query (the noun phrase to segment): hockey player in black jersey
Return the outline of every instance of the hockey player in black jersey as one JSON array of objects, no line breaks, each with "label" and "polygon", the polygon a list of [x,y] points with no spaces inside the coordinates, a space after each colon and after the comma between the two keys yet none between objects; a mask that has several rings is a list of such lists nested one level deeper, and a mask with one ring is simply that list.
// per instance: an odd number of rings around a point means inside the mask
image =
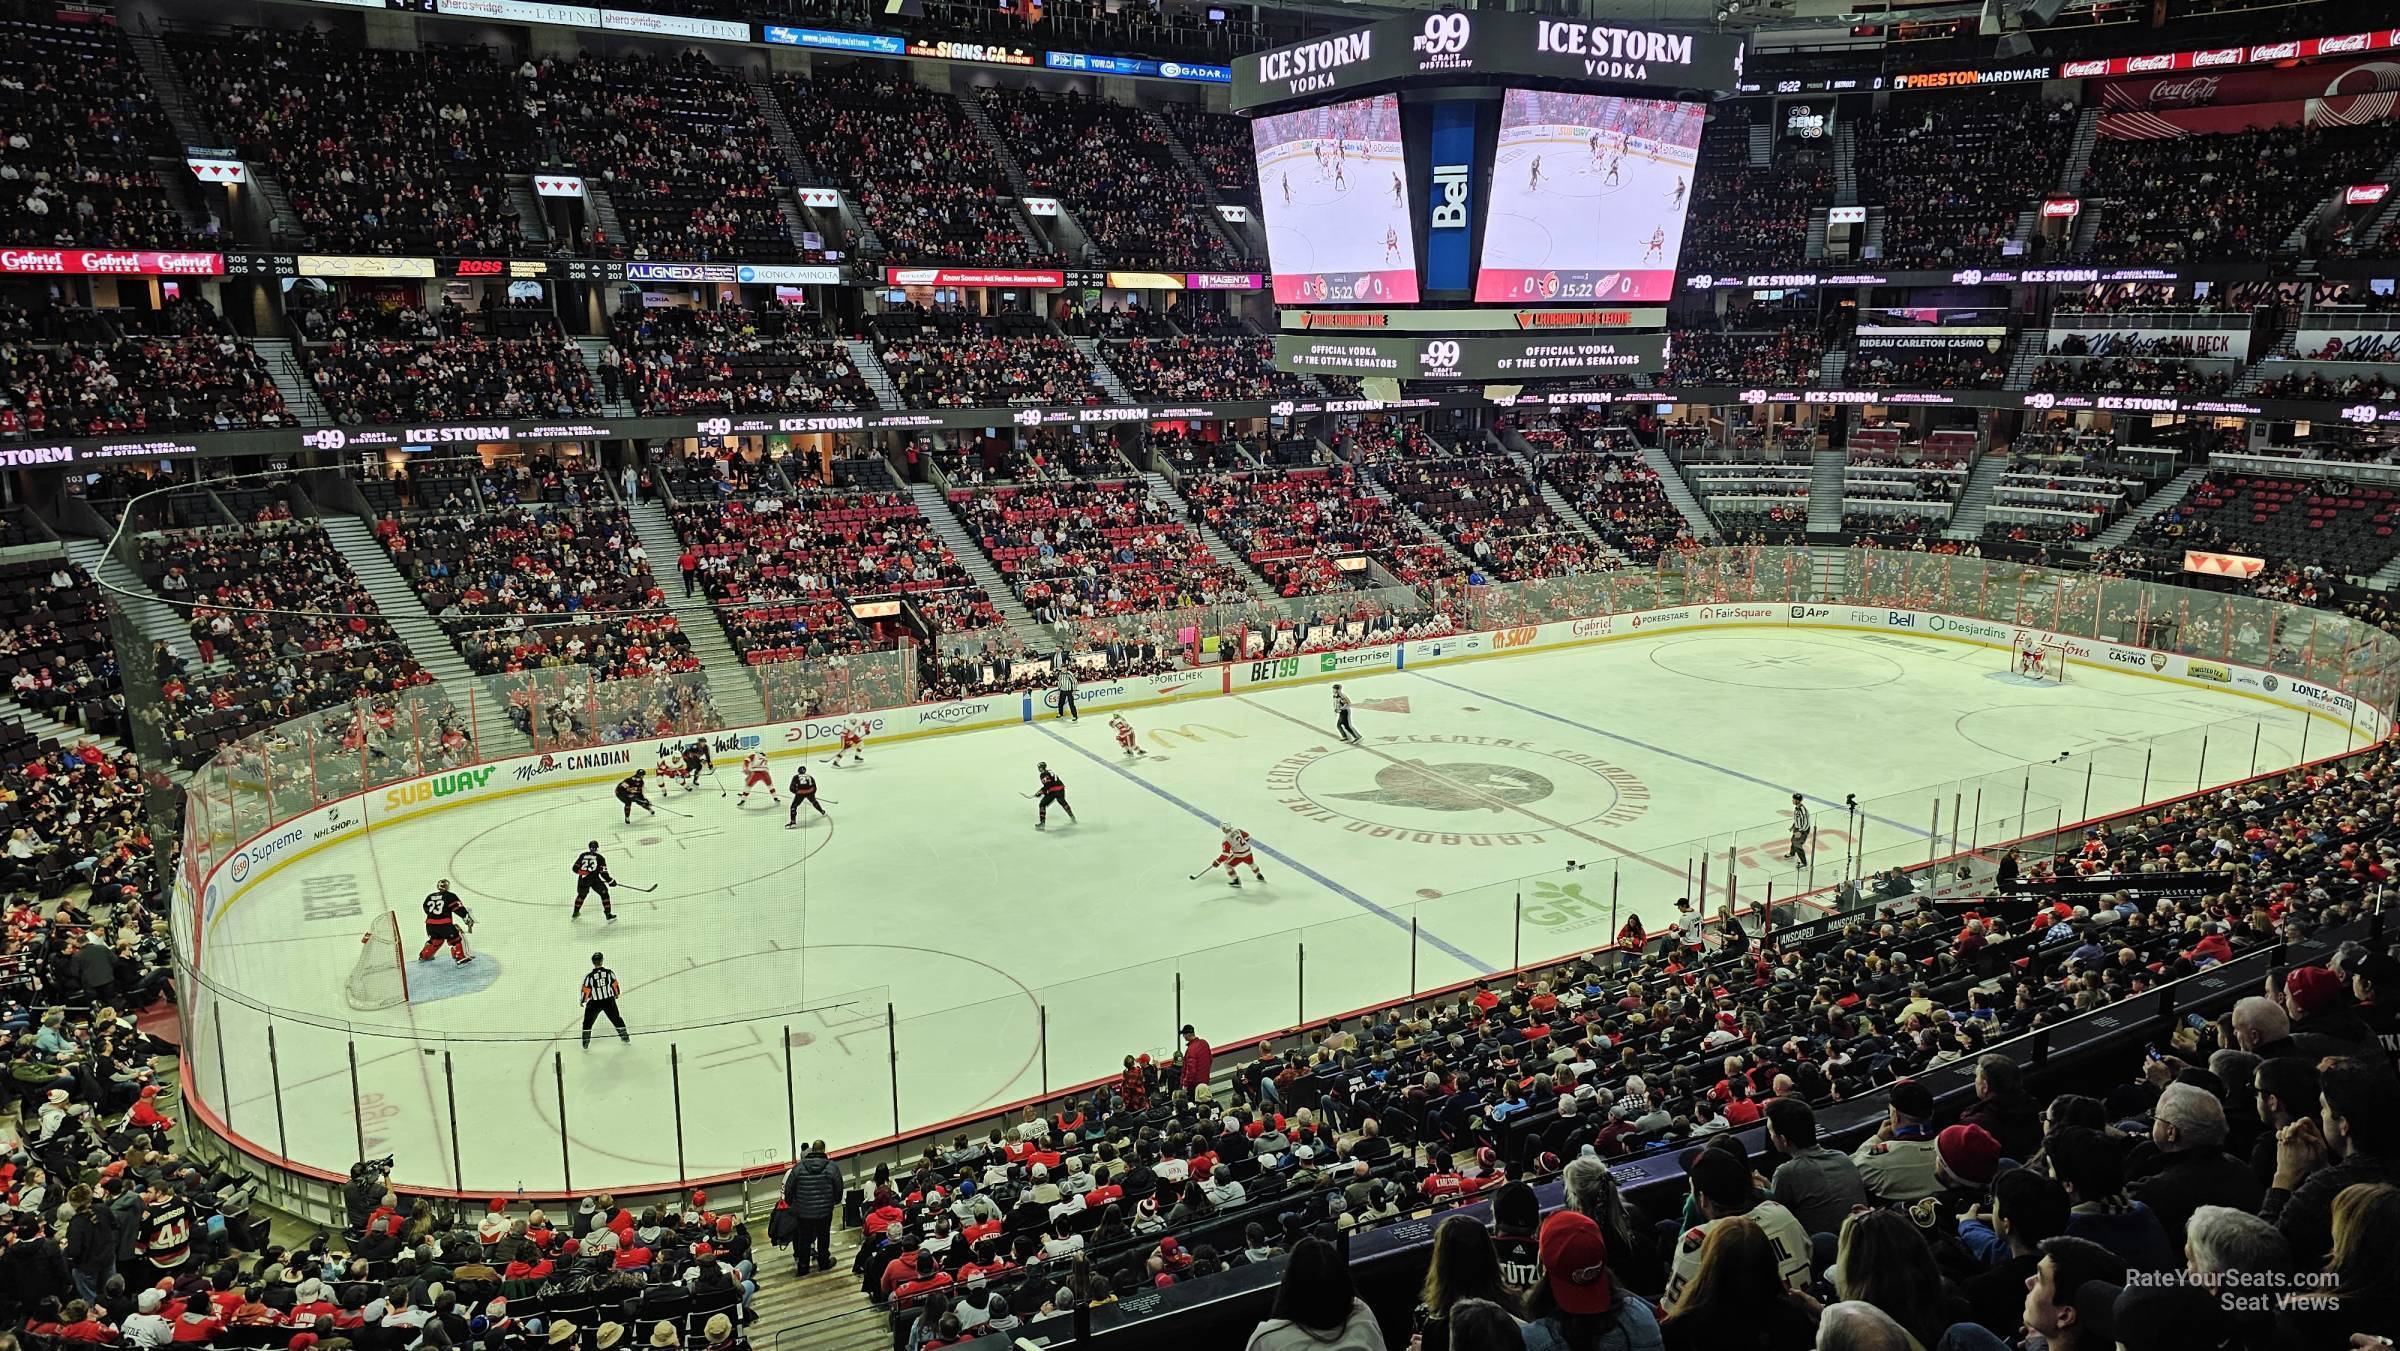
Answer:
[{"label": "hockey player in black jersey", "polygon": [[638,805],[652,816],[656,816],[656,810],[646,797],[647,771],[637,769],[634,774],[620,781],[615,789],[615,796],[622,806],[624,821],[629,824],[632,809]]},{"label": "hockey player in black jersey", "polygon": [[572,918],[578,918],[588,896],[597,895],[607,921],[613,922],[616,917],[613,910],[611,888],[615,882],[597,840],[591,840],[586,850],[579,854],[572,865],[578,882]]},{"label": "hockey player in black jersey", "polygon": [[1050,771],[1045,762],[1036,764],[1039,778],[1037,830],[1046,830],[1047,811],[1054,805],[1064,811],[1070,822],[1078,820],[1067,800],[1064,782]]},{"label": "hockey player in black jersey", "polygon": [[450,947],[455,964],[462,965],[474,959],[466,950],[460,928],[462,922],[470,929],[473,923],[472,914],[451,888],[447,878],[438,880],[436,889],[423,898],[422,907],[427,938],[419,953],[419,961],[431,960],[444,945]]}]

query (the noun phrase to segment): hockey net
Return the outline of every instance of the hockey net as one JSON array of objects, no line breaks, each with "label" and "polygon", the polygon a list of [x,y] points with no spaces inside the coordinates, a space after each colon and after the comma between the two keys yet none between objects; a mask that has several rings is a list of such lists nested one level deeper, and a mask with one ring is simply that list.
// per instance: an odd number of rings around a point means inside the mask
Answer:
[{"label": "hockey net", "polygon": [[387,910],[375,919],[361,937],[359,951],[346,980],[345,995],[350,1007],[361,1011],[391,1008],[407,1003],[409,995],[408,970],[396,913]]},{"label": "hockey net", "polygon": [[2019,636],[2013,643],[2008,671],[2023,678],[2048,683],[2063,683],[2067,677],[2068,661],[2066,649],[2062,643]]}]

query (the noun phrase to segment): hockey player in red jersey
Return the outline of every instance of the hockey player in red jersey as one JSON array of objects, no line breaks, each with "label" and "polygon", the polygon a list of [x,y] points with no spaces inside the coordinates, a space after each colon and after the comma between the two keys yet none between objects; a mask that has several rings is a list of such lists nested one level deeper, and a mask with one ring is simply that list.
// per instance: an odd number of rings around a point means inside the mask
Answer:
[{"label": "hockey player in red jersey", "polygon": [[867,730],[864,718],[852,717],[841,724],[839,731],[839,747],[830,762],[837,766],[841,765],[846,754],[855,762],[863,762],[863,743]]},{"label": "hockey player in red jersey", "polygon": [[738,800],[746,801],[755,787],[764,786],[769,793],[772,801],[780,803],[781,799],[772,781],[768,757],[763,751],[755,751],[745,757],[743,787]]},{"label": "hockey player in red jersey", "polygon": [[1228,823],[1221,823],[1222,838],[1220,854],[1211,867],[1224,867],[1228,885],[1238,887],[1242,885],[1237,869],[1242,866],[1248,866],[1255,880],[1263,884],[1263,874],[1255,862],[1249,836],[1246,832]]},{"label": "hockey player in red jersey", "polygon": [[1121,751],[1128,756],[1146,756],[1147,752],[1137,744],[1136,733],[1128,721],[1120,714],[1111,714],[1110,723]]},{"label": "hockey player in red jersey", "polygon": [[450,947],[455,964],[462,965],[474,959],[466,950],[460,929],[461,921],[470,929],[473,922],[471,914],[460,898],[451,890],[449,879],[438,880],[436,889],[424,897],[422,904],[427,939],[419,953],[419,961],[431,960],[444,945]]}]

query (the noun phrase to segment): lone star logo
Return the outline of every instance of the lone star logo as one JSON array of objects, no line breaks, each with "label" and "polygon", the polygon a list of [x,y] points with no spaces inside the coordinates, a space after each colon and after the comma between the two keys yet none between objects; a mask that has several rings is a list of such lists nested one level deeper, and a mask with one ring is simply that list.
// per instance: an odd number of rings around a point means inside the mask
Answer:
[{"label": "lone star logo", "polygon": [[1580,751],[1510,738],[1444,734],[1373,736],[1364,746],[1310,746],[1272,765],[1267,782],[1279,805],[1303,820],[1324,823],[1363,837],[1407,844],[1491,846],[1551,844],[1568,837],[1590,839],[1589,829],[1630,825],[1648,812],[1650,789],[1628,770]]},{"label": "lone star logo", "polygon": [[1386,766],[1375,775],[1375,791],[1332,794],[1338,799],[1388,805],[1408,805],[1441,812],[1484,811],[1501,813],[1511,805],[1527,805],[1552,797],[1556,784],[1546,776],[1513,766],[1486,762],[1462,762],[1435,764],[1414,760]]}]

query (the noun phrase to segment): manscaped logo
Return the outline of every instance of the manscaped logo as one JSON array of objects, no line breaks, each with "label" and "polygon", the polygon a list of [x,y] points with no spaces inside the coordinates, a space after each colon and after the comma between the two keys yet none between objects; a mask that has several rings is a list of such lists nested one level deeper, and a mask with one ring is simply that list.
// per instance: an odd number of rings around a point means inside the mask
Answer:
[{"label": "manscaped logo", "polygon": [[386,811],[394,811],[431,800],[480,790],[492,778],[496,767],[487,766],[452,772],[387,789],[384,800]]},{"label": "manscaped logo", "polygon": [[[1303,819],[1334,824],[1363,837],[1413,844],[1492,846],[1551,844],[1580,825],[1628,825],[1648,812],[1650,789],[1633,773],[1589,754],[1515,739],[1448,734],[1375,737],[1382,759],[1342,746],[1315,746],[1275,763],[1267,777],[1279,804]],[[1528,830],[1503,830],[1512,815],[1524,818]]]},{"label": "manscaped logo", "polygon": [[2232,684],[2232,678],[2230,670],[2222,664],[2187,660],[2185,671],[2191,678],[2221,684]]}]

